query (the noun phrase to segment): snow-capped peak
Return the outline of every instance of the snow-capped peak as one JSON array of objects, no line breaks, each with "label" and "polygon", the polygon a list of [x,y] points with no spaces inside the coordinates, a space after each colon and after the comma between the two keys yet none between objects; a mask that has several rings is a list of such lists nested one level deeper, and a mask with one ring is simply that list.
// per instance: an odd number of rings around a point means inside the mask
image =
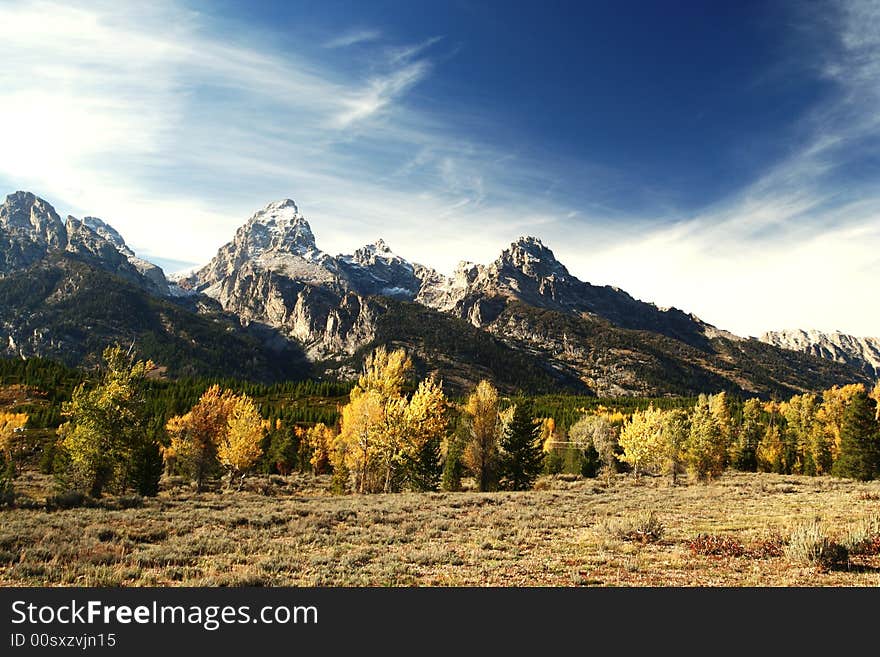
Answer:
[{"label": "snow-capped peak", "polygon": [[542,243],[539,238],[532,236],[521,236],[506,249],[502,253],[496,265],[500,267],[510,265],[532,277],[547,277],[553,275],[562,279],[570,274],[567,270],[555,257],[552,251]]},{"label": "snow-capped peak", "polygon": [[314,235],[308,222],[299,212],[297,205],[292,199],[284,199],[270,203],[262,209],[256,212],[240,230],[236,241],[241,242],[250,256],[257,256],[268,251],[281,251],[303,255],[309,252],[317,252]]},{"label": "snow-capped peak", "polygon": [[[120,234],[111,226],[102,220],[98,218],[90,216],[86,216],[81,221],[82,224],[115,246],[120,252],[129,257],[135,257],[134,252],[129,248]],[[73,217],[67,218],[77,220]]]}]

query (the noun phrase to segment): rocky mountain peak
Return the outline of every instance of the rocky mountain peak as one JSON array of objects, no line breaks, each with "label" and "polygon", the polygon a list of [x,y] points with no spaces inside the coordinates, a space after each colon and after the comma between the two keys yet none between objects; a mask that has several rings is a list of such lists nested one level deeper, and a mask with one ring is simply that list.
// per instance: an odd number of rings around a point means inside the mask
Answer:
[{"label": "rocky mountain peak", "polygon": [[63,248],[66,244],[66,232],[61,218],[49,203],[29,192],[23,191],[18,191],[7,196],[5,202],[0,208],[0,227],[36,243],[42,244],[50,248]]},{"label": "rocky mountain peak", "polygon": [[547,278],[554,275],[558,278],[564,278],[569,276],[568,270],[556,258],[551,250],[543,244],[539,238],[532,236],[521,236],[506,249],[502,253],[496,264],[500,270],[505,266],[511,266],[531,278]]},{"label": "rocky mountain peak", "polygon": [[379,239],[356,250],[352,256],[339,255],[338,258],[354,264],[358,264],[362,266],[370,266],[379,263],[407,263],[404,259],[393,252],[383,239]]},{"label": "rocky mountain peak", "polygon": [[284,251],[302,255],[311,250],[317,250],[314,235],[308,222],[299,212],[297,205],[291,198],[273,202],[256,212],[238,232],[235,241],[245,248],[250,256],[256,256],[269,251]]},{"label": "rocky mountain peak", "polygon": [[[130,249],[121,235],[111,226],[99,218],[90,216],[87,216],[82,219],[83,224],[97,234],[112,244],[122,253],[128,257],[134,257],[134,252]],[[76,218],[68,216],[68,220]]]},{"label": "rocky mountain peak", "polygon": [[812,329],[786,329],[788,330],[765,332],[759,340],[775,346],[805,353],[841,363],[852,365],[873,376],[880,377],[880,337],[860,337],[847,334],[838,331],[828,332]]}]

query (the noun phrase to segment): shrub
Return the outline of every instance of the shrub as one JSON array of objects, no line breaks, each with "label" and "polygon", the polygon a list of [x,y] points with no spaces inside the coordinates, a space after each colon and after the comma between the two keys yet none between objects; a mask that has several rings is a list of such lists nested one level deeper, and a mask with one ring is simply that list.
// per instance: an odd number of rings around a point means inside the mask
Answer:
[{"label": "shrub", "polygon": [[642,512],[633,517],[628,517],[604,521],[603,525],[606,532],[621,540],[641,543],[645,544],[659,541],[662,537],[664,528],[653,510]]},{"label": "shrub", "polygon": [[67,509],[80,508],[78,507],[89,506],[92,502],[85,494],[79,491],[67,491],[48,498],[46,501],[46,507],[48,510]]},{"label": "shrub", "polygon": [[784,555],[787,542],[781,535],[774,533],[766,537],[760,539],[751,543],[747,551],[747,556],[756,559],[779,557]]},{"label": "shrub", "polygon": [[880,516],[876,516],[864,520],[848,530],[844,543],[850,554],[855,555],[871,556],[880,554]]},{"label": "shrub", "polygon": [[739,557],[747,553],[744,547],[739,541],[731,537],[720,535],[700,534],[688,543],[688,547],[694,555]]},{"label": "shrub", "polygon": [[794,563],[818,568],[824,570],[830,569],[848,563],[849,555],[847,548],[831,539],[818,521],[814,520],[796,527],[792,533],[785,549],[785,556]]}]

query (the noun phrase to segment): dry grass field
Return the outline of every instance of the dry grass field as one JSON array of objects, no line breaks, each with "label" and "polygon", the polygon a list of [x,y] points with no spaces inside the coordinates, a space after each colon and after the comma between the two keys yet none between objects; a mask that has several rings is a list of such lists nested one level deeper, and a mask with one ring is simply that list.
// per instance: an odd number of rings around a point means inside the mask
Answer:
[{"label": "dry grass field", "polygon": [[[254,479],[246,491],[197,493],[175,486],[133,508],[112,500],[99,507],[48,511],[43,508],[0,510],[0,581],[1,585],[104,586],[221,586],[226,585],[391,586],[880,586],[880,540],[831,567],[812,566],[785,549],[795,528],[818,517],[826,535],[841,542],[880,516],[880,481],[864,483],[828,478],[728,473],[713,483],[671,485],[667,479],[647,478],[637,482],[621,474],[611,481],[546,477],[530,492],[397,494],[364,496],[333,496],[326,493],[327,482],[299,476]],[[18,480],[19,489],[35,494],[45,483],[35,474]],[[652,510],[662,529],[646,525],[645,515]]]}]

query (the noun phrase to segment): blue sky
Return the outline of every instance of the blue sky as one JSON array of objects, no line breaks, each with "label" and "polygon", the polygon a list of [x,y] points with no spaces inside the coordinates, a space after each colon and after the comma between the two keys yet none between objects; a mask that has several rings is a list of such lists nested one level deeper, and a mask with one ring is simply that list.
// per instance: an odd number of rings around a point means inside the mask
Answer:
[{"label": "blue sky", "polygon": [[784,327],[837,329],[862,335],[880,335],[880,308],[870,301],[880,275],[880,14],[877,3],[852,0],[841,2],[255,2],[163,0],[151,2],[7,0],[0,5],[0,62],[0,191],[28,189],[52,202],[61,213],[98,215],[114,225],[140,254],[172,270],[208,260],[248,216],[271,200],[291,196],[311,223],[320,247],[332,253],[348,252],[381,236],[399,253],[449,274],[460,260],[488,262],[519,234],[536,234],[582,280],[620,286],[639,298],[683,309],[744,336]]}]

